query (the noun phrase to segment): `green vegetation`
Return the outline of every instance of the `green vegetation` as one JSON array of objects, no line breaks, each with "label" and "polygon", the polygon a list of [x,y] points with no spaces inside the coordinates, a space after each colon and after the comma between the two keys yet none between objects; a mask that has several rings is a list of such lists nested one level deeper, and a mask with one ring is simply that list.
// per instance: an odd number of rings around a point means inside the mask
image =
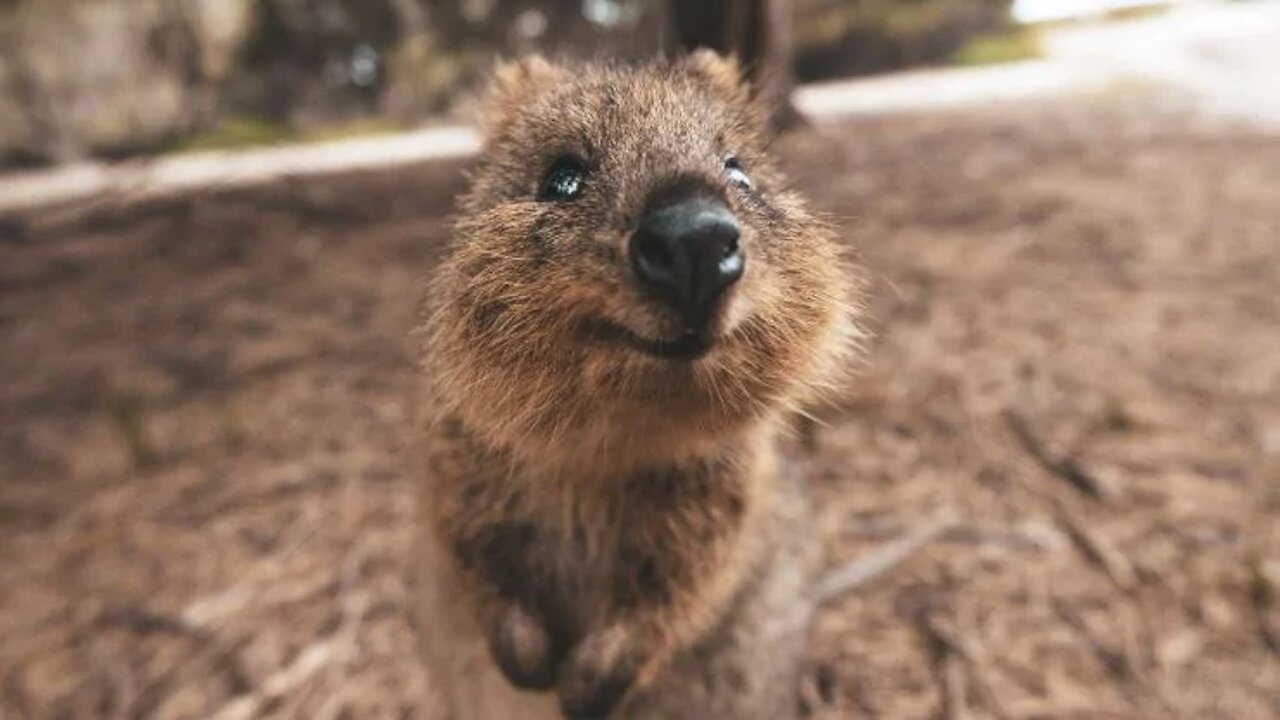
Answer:
[{"label": "green vegetation", "polygon": [[1122,8],[1108,12],[1104,17],[1108,20],[1128,20],[1139,19],[1162,16],[1167,14],[1170,9],[1170,5],[1151,5],[1128,8]]},{"label": "green vegetation", "polygon": [[212,129],[181,141],[175,149],[181,151],[225,150],[246,147],[276,144],[291,141],[296,133],[283,124],[248,118],[230,118]]},{"label": "green vegetation", "polygon": [[[1003,38],[1014,33],[1009,28],[1009,0],[859,0],[835,4],[814,0],[796,0],[795,33],[797,75],[802,81],[887,71],[910,67],[951,63],[960,53],[976,62],[994,62],[998,55],[1010,56],[1012,48],[979,47],[976,51],[964,51],[968,41],[975,37]],[[1034,55],[1034,51],[1024,39],[1016,56]]]},{"label": "green vegetation", "polygon": [[404,128],[386,120],[374,118],[362,119],[336,125],[329,125],[310,130],[299,129],[283,123],[244,117],[232,117],[212,129],[192,136],[177,144],[172,150],[180,152],[209,151],[223,151],[290,143],[322,142],[332,140],[391,133]]},{"label": "green vegetation", "polygon": [[1033,31],[1022,27],[1002,32],[975,36],[966,40],[952,55],[950,59],[952,64],[964,66],[974,66],[1018,61],[1038,58],[1041,54],[1038,35]]}]

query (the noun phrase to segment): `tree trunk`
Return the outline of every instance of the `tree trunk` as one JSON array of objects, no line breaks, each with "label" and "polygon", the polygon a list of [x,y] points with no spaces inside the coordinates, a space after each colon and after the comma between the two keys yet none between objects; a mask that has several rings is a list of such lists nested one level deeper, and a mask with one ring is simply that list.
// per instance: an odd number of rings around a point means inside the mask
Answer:
[{"label": "tree trunk", "polygon": [[794,80],[791,66],[792,44],[792,0],[705,0],[698,2],[671,0],[670,10],[680,50],[689,51],[703,47],[736,56],[742,64],[760,102],[769,109],[776,128],[782,128],[797,124],[802,118],[789,100]]},{"label": "tree trunk", "polygon": [[37,70],[30,58],[20,31],[13,27],[0,27],[0,63],[4,63],[9,87],[5,88],[0,97],[8,96],[21,111],[26,125],[27,145],[16,158],[6,159],[37,164],[70,162],[82,158],[84,151],[66,131],[54,98],[41,81]]}]

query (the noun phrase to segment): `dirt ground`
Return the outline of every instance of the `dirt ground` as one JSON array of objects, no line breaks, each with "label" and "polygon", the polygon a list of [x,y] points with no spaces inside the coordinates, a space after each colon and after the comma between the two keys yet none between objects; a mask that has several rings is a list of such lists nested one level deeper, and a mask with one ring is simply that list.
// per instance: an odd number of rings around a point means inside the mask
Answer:
[{"label": "dirt ground", "polygon": [[[834,565],[907,553],[826,607],[815,629],[815,663],[803,695],[816,718],[1280,718],[1280,138],[1221,125],[1143,97],[1112,96],[926,117],[866,119],[799,132],[776,146],[819,206],[841,217],[870,274],[872,341],[860,382],[818,430],[812,452],[822,531]],[[0,718],[434,717],[424,698],[431,682],[414,664],[405,574],[412,496],[405,460],[409,406],[406,338],[418,289],[443,240],[462,165],[433,166],[140,204],[123,199],[0,217]]]}]

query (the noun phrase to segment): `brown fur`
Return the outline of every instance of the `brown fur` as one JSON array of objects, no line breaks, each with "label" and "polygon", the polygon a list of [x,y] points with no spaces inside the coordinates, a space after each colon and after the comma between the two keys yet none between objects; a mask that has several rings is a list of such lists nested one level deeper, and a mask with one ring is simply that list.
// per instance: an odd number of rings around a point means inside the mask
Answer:
[{"label": "brown fur", "polygon": [[[596,717],[620,708],[629,716],[701,717],[753,684],[779,698],[776,678],[793,678],[799,652],[778,651],[776,672],[765,672],[739,658],[767,663],[766,632],[740,625],[750,619],[764,629],[762,597],[779,614],[787,596],[802,604],[800,583],[784,567],[807,551],[791,550],[803,504],[794,485],[781,481],[775,443],[783,419],[837,381],[854,337],[851,276],[831,231],[790,192],[762,146],[763,121],[732,62],[701,52],[681,61],[640,68],[557,67],[535,57],[500,69],[485,123],[487,146],[462,205],[448,258],[430,286],[422,323],[424,396],[423,540],[426,650],[458,718],[481,718],[500,684],[470,696],[458,687],[465,672],[495,672],[474,645],[481,642],[509,682],[530,690],[554,689],[565,715]],[[720,187],[740,224],[747,265],[718,321],[719,339],[709,354],[695,361],[657,358],[639,351],[630,338],[664,339],[678,331],[677,321],[634,286],[625,247],[645,200],[661,186],[684,179]],[[540,202],[537,190],[551,162],[569,152],[589,162],[585,191],[570,203]],[[746,191],[726,184],[722,164],[729,153],[739,157],[756,185]],[[681,680],[681,675],[716,667],[735,682]],[[737,717],[782,717],[758,704]]]}]

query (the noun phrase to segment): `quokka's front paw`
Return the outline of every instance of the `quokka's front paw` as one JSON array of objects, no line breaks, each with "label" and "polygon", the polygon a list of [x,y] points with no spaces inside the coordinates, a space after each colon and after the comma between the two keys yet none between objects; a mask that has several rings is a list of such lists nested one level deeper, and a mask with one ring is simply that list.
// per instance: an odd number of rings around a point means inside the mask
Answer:
[{"label": "quokka's front paw", "polygon": [[562,713],[571,720],[580,720],[606,718],[617,707],[649,661],[651,653],[636,633],[626,626],[618,624],[610,626],[586,635],[569,656],[560,674],[559,695]]},{"label": "quokka's front paw", "polygon": [[512,604],[499,612],[489,638],[491,652],[496,662],[510,682],[518,688],[529,690],[547,690],[556,684],[558,667],[563,653],[546,624],[518,605]]}]

